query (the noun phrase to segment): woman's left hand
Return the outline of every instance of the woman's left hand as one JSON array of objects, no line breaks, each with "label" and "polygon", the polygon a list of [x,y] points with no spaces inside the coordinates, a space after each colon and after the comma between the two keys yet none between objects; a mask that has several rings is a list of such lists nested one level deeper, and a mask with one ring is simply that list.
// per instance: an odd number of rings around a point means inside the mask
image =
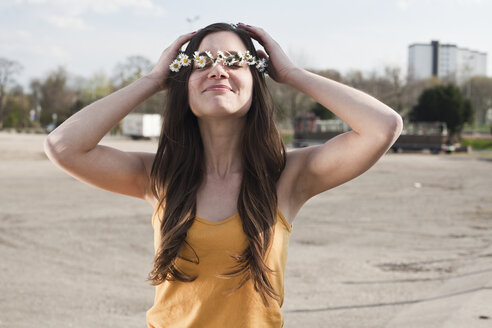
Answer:
[{"label": "woman's left hand", "polygon": [[261,50],[256,51],[260,57],[267,59],[267,72],[277,83],[287,83],[290,73],[297,68],[289,59],[276,41],[266,32],[261,28],[248,25],[242,23],[238,23],[237,26],[247,31],[250,36],[261,44],[266,51],[266,54]]}]

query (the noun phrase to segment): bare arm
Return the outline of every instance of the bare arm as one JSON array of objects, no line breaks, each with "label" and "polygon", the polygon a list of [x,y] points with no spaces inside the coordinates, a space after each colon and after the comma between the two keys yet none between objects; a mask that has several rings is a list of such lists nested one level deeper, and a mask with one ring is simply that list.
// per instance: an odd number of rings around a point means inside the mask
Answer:
[{"label": "bare arm", "polygon": [[304,158],[306,170],[300,172],[298,181],[302,187],[305,199],[332,188],[352,179],[369,169],[389,148],[396,140],[400,134],[403,126],[401,116],[392,109],[368,94],[337,82],[297,68],[289,74],[288,84],[297,89],[307,94],[324,106],[331,109],[331,111],[350,126],[353,130],[337,136],[328,141],[324,145],[310,147],[309,151],[299,152]]},{"label": "bare arm", "polygon": [[135,152],[125,152],[109,147],[98,144],[107,132],[136,107],[158,91],[165,89],[164,82],[169,71],[168,67],[180,47],[192,37],[191,33],[179,38],[161,54],[159,61],[150,74],[139,79],[127,86],[87,106],[72,116],[48,135],[44,143],[44,149],[49,159],[69,174],[82,181],[102,189],[144,199],[150,198],[149,181],[149,171],[155,154]]},{"label": "bare arm", "polygon": [[145,191],[147,186],[146,171],[144,164],[144,153],[129,153],[98,144],[107,132],[138,105],[157,91],[156,83],[148,77],[144,77],[131,84],[89,105],[73,115],[48,135],[44,143],[44,149],[49,159],[69,174],[82,181],[97,187],[107,190],[145,199]]},{"label": "bare arm", "polygon": [[309,147],[290,152],[289,159],[285,172],[289,193],[288,197],[292,204],[292,210],[295,214],[303,203],[313,196],[355,178],[370,168],[389,148],[400,135],[403,125],[401,116],[392,109],[371,96],[358,90],[299,68],[292,64],[280,47],[265,31],[260,28],[239,24],[264,47],[267,53],[260,54],[269,60],[268,73],[275,81],[286,84],[308,95],[331,111],[350,126],[352,130],[329,140],[323,145]]}]

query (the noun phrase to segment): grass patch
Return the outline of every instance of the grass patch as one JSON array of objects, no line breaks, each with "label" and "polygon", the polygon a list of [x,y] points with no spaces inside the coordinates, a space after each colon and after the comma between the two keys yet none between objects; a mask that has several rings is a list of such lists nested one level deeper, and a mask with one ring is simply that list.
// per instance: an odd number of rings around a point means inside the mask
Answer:
[{"label": "grass patch", "polygon": [[484,139],[466,138],[462,138],[461,143],[464,146],[470,146],[475,150],[492,150],[492,139]]},{"label": "grass patch", "polygon": [[478,133],[487,134],[491,132],[491,127],[488,125],[475,125],[465,124],[463,129],[462,133],[468,133],[470,134],[474,133]]}]

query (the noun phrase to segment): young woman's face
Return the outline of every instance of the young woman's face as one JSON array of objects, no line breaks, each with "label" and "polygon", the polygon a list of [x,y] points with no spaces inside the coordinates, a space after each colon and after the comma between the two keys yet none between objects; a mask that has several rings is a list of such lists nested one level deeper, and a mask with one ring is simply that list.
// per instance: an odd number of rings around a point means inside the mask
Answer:
[{"label": "young woman's face", "polygon": [[[189,102],[192,112],[198,117],[215,117],[215,118],[235,116],[240,117],[245,115],[249,109],[252,101],[253,79],[249,66],[245,63],[240,66],[227,66],[220,62],[214,66],[210,64],[202,68],[194,67],[188,82],[189,94]],[[215,32],[204,37],[197,51],[200,52],[210,51],[214,59],[217,55],[217,51],[221,51],[227,56],[227,51],[245,53],[247,49],[239,37],[235,33],[223,31],[225,32]]]}]

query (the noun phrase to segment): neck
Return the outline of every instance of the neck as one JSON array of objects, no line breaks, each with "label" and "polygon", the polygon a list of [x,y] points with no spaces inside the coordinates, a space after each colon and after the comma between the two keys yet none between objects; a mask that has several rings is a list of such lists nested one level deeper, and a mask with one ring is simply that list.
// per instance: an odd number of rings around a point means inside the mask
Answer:
[{"label": "neck", "polygon": [[242,174],[241,143],[241,137],[245,121],[245,117],[240,118],[207,118],[206,120],[198,117],[198,122],[204,148],[206,169],[206,174],[210,176],[215,176],[220,178],[224,178],[233,174]]}]

